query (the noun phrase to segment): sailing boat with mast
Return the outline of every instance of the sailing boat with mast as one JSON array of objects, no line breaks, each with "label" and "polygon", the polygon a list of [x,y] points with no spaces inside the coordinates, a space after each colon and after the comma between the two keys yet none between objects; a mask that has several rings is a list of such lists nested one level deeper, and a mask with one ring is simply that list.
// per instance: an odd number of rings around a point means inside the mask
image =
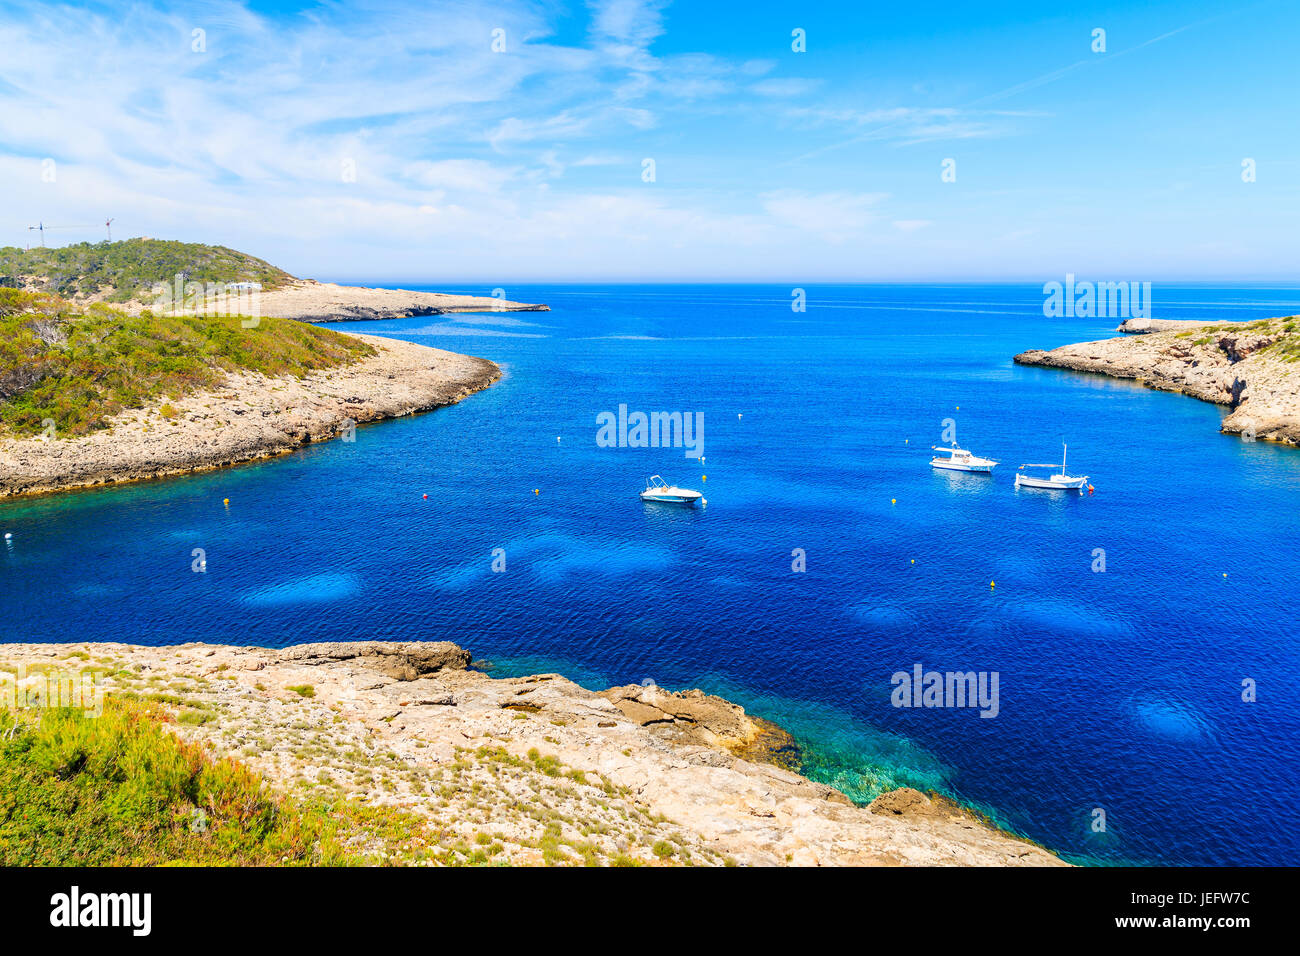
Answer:
[{"label": "sailing boat with mast", "polygon": [[1020,465],[1015,478],[1015,488],[1021,487],[1082,492],[1088,486],[1088,476],[1070,476],[1066,470],[1067,445],[1063,441],[1063,455],[1058,472],[1037,476],[1023,473],[1025,469],[1057,469],[1058,465],[1054,463],[1042,464],[1024,464]]}]

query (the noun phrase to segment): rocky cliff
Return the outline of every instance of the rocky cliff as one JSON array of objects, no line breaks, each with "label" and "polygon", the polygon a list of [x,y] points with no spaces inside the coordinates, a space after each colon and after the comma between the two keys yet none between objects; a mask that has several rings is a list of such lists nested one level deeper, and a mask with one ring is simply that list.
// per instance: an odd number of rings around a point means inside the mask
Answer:
[{"label": "rocky cliff", "polygon": [[[259,307],[261,314],[312,322],[321,321],[332,322],[374,320],[468,312],[499,312],[550,311],[547,305],[522,303],[500,298],[341,285],[310,280],[294,280],[282,286],[259,294]],[[148,302],[140,302],[137,308],[148,307]]]},{"label": "rocky cliff", "polygon": [[1030,350],[1014,356],[1015,363],[1103,374],[1135,381],[1152,388],[1178,392],[1232,409],[1221,425],[1221,431],[1290,444],[1300,443],[1300,321],[1293,317],[1245,323],[1169,323],[1169,327],[1121,325],[1121,330],[1136,335],[1064,346],[1050,351]]},{"label": "rocky cliff", "polygon": [[198,391],[164,404],[122,412],[103,430],[70,439],[0,437],[0,498],[114,483],[121,483],[201,471],[283,454],[307,443],[340,436],[347,438],[355,425],[450,405],[498,380],[501,369],[487,360],[380,337],[355,336],[375,348],[375,355],[352,364],[308,374],[278,378],[249,372],[230,372],[218,388]]},{"label": "rocky cliff", "polygon": [[778,728],[711,694],[633,685],[593,693],[554,673],[497,679],[469,667],[470,654],[453,643],[361,642],[301,645],[280,650],[195,644],[176,647],[22,644],[0,646],[2,669],[28,668],[27,683],[46,680],[40,672],[100,670],[110,693],[131,694],[162,702],[177,714],[176,732],[250,765],[275,785],[310,795],[399,808],[427,817],[452,856],[490,851],[492,861],[522,864],[983,865],[1063,865],[1053,854],[992,827],[957,806],[912,790],[889,791],[867,807],[854,806],[842,793],[781,766],[793,742]]}]

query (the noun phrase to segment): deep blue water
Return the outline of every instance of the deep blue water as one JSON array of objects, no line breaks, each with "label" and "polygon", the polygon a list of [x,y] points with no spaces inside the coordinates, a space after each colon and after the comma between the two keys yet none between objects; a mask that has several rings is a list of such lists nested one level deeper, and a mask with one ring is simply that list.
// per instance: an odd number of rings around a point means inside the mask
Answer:
[{"label": "deep blue water", "polygon": [[[789,727],[807,748],[807,771],[863,799],[897,783],[943,790],[1079,862],[1300,863],[1299,646],[1294,585],[1300,526],[1300,451],[1218,435],[1219,408],[1105,378],[1013,366],[1014,352],[1110,335],[1116,320],[1043,318],[1040,286],[808,286],[808,312],[791,312],[789,286],[509,287],[511,298],[550,303],[553,312],[412,319],[340,326],[486,356],[505,367],[504,381],[450,409],[358,429],[356,443],[327,442],[275,461],[171,481],[0,504],[0,529],[14,534],[0,549],[0,615],[6,640],[283,643],[371,638],[455,640],[504,671],[560,670],[593,687],[645,680],[718,692]],[[927,669],[998,672],[1000,713],[892,707],[890,676],[919,662]],[[628,408],[704,413],[704,465],[675,449],[597,448],[595,416]],[[1156,286],[1156,317],[1253,318],[1300,312],[1300,290]],[[1071,471],[1089,474],[1097,492],[1087,498],[1012,489],[1015,465],[1057,457],[1068,439]],[[1004,463],[991,478],[933,472],[927,461],[947,417],[963,443]],[[636,495],[651,472],[705,490],[705,510],[642,505]],[[206,549],[207,574],[191,571],[192,548]],[[1106,833],[1092,833],[1093,809],[1106,810]],[[806,551],[806,573],[791,571],[794,548]],[[1257,682],[1258,701],[1241,701],[1245,678]],[[491,572],[494,548],[505,549],[506,572]],[[1092,571],[1096,548],[1105,549],[1106,572]]]}]

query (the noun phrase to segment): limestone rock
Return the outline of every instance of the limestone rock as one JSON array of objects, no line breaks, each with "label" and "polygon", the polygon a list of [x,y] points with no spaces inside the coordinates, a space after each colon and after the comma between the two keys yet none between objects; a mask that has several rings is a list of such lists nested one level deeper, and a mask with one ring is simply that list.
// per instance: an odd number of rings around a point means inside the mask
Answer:
[{"label": "limestone rock", "polygon": [[919,791],[912,788],[905,787],[883,793],[868,805],[868,809],[873,813],[884,815],[911,816],[932,812],[932,803],[929,797]]},{"label": "limestone rock", "polygon": [[1290,361],[1280,347],[1296,349],[1300,336],[1295,317],[1257,322],[1225,323],[1191,323],[1169,320],[1128,320],[1120,328],[1138,335],[1064,346],[1051,351],[1029,350],[1013,357],[1017,364],[1065,369],[1133,380],[1149,388],[1178,392],[1233,409],[1221,424],[1221,432],[1290,444],[1300,444],[1300,362]]},{"label": "limestone rock", "polygon": [[161,415],[161,402],[142,410],[126,410],[110,419],[107,428],[71,439],[53,439],[0,437],[0,498],[140,480],[208,470],[287,453],[304,444],[334,438],[352,426],[451,405],[498,380],[502,371],[491,361],[382,337],[356,336],[375,349],[375,354],[350,365],[313,372],[303,377],[271,378],[252,372],[230,373],[216,388],[198,391],[170,402],[180,414],[169,419]]},{"label": "limestone rock", "polygon": [[684,741],[698,742],[713,746],[730,747],[740,746],[754,739],[760,733],[757,725],[745,715],[743,708],[719,697],[708,695],[697,689],[680,692],[667,691],[654,685],[627,685],[600,692],[600,696],[607,698],[626,716],[642,726],[662,725],[675,731],[678,738]]},{"label": "limestone rock", "polygon": [[320,664],[337,661],[352,661],[400,681],[411,681],[444,669],[464,670],[472,660],[469,652],[450,642],[370,642],[334,642],[291,646],[280,653],[283,659],[310,664]]},{"label": "limestone rock", "polygon": [[[951,804],[910,790],[894,791],[861,808],[830,786],[809,780],[779,759],[798,747],[784,730],[704,691],[632,686],[592,692],[556,674],[497,679],[468,667],[471,654],[451,642],[317,643],[280,649],[200,644],[174,646],[9,644],[0,648],[0,665],[70,664],[66,655],[81,650],[105,669],[108,691],[141,694],[160,684],[177,687],[184,707],[199,706],[209,720],[168,724],[172,731],[246,763],[273,786],[394,807],[428,818],[453,843],[480,847],[477,836],[489,832],[503,847],[498,858],[525,865],[546,863],[537,846],[552,818],[572,845],[597,849],[606,863],[622,852],[650,865],[738,863],[744,865],[1064,865],[1057,857]],[[535,811],[542,796],[556,815],[539,821]],[[490,806],[490,824],[478,818]]]}]

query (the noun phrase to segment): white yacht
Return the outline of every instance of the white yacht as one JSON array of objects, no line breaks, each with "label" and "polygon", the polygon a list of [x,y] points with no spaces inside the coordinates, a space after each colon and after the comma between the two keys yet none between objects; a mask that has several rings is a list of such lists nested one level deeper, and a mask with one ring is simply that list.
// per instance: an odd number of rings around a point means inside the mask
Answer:
[{"label": "white yacht", "polygon": [[[1044,464],[1022,464],[1016,474],[1015,487],[1024,487],[1057,490],[1083,491],[1088,485],[1088,476],[1070,476],[1066,471],[1066,454],[1069,448],[1063,442],[1063,458],[1059,466],[1054,463]],[[1059,467],[1059,472],[1036,476],[1024,474],[1024,469],[1055,469]]]},{"label": "white yacht", "polygon": [[658,474],[650,477],[647,481],[645,490],[640,494],[642,501],[677,504],[692,506],[703,500],[701,492],[693,490],[670,485]]},{"label": "white yacht", "polygon": [[961,449],[954,442],[951,447],[932,446],[932,450],[942,454],[931,459],[931,465],[935,468],[965,472],[990,473],[999,462],[977,456],[967,450]]}]

